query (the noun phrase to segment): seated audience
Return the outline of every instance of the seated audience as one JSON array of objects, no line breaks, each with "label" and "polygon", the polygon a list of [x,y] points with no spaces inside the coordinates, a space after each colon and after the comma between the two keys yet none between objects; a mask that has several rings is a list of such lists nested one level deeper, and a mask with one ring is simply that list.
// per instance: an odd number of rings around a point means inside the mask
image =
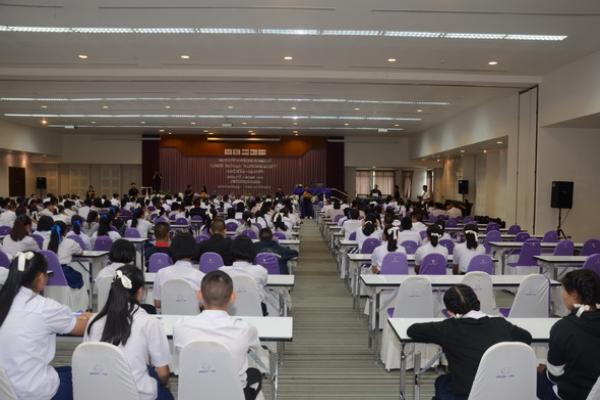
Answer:
[{"label": "seated audience", "polygon": [[116,270],[124,265],[132,263],[135,261],[136,253],[135,246],[130,242],[124,239],[119,239],[113,243],[109,255],[109,259],[110,263],[100,270],[95,280],[97,282],[104,278],[113,277]]},{"label": "seated audience", "polygon": [[170,247],[170,236],[169,238],[170,227],[168,223],[164,222],[158,222],[154,227],[154,233],[155,241],[153,242],[146,241],[144,244],[145,259],[146,267],[148,267],[149,263],[150,256],[155,253],[164,253],[168,255],[172,258]]},{"label": "seated audience", "polygon": [[474,257],[478,255],[485,255],[486,253],[485,247],[479,243],[477,225],[468,225],[464,227],[465,242],[456,244],[453,251],[453,273],[455,274],[467,272],[469,264]]},{"label": "seated audience", "polygon": [[289,274],[289,270],[286,262],[298,257],[298,252],[287,247],[279,245],[278,241],[274,240],[272,231],[268,228],[264,228],[260,231],[259,242],[254,244],[256,253],[266,252],[275,254],[278,258],[280,274]]},{"label": "seated audience", "polygon": [[416,273],[419,273],[419,267],[424,257],[430,254],[436,253],[448,258],[448,249],[445,247],[439,244],[439,241],[443,235],[442,230],[439,226],[434,224],[430,226],[427,230],[427,234],[428,242],[420,246],[417,250],[415,254],[415,269]]},{"label": "seated audience", "polygon": [[39,251],[40,249],[37,242],[30,236],[32,223],[31,219],[26,215],[20,215],[14,222],[14,224],[10,234],[5,237],[0,247],[11,260],[18,252],[35,251]]},{"label": "seated audience", "polygon": [[209,230],[211,235],[210,238],[201,242],[196,245],[196,254],[194,258],[197,262],[205,252],[214,252],[220,255],[223,259],[225,265],[232,265],[233,261],[234,261],[231,254],[231,248],[232,240],[226,237],[225,223],[219,219],[214,219]]}]

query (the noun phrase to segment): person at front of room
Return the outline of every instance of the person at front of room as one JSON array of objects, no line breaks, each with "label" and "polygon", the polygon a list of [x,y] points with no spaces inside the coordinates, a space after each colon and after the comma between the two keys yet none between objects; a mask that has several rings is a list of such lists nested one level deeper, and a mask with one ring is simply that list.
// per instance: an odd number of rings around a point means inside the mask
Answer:
[{"label": "person at front of room", "polygon": [[568,272],[562,280],[562,298],[566,308],[572,312],[554,324],[550,332],[550,336],[547,367],[539,366],[538,371],[538,398],[542,400],[586,400],[591,389],[600,375],[600,278],[594,271],[586,269],[580,269]]},{"label": "person at front of room", "polygon": [[215,270],[207,274],[203,280],[199,299],[205,308],[199,315],[183,317],[173,330],[173,341],[177,352],[180,353],[187,344],[196,341],[206,341],[219,343],[229,350],[238,373],[246,400],[254,400],[260,391],[262,384],[262,376],[259,370],[252,368],[248,368],[248,353],[252,350],[257,351],[260,347],[257,329],[240,318],[233,317],[228,314],[229,307],[235,302],[236,296],[233,290],[233,281],[227,273],[219,270]]},{"label": "person at front of room", "polygon": [[492,317],[480,312],[480,303],[473,289],[466,285],[461,284],[451,287],[444,295],[443,300],[446,308],[451,317],[440,322],[420,323],[411,325],[407,331],[408,336],[418,342],[425,343],[432,343],[441,346],[448,361],[449,374],[439,376],[435,382],[435,400],[467,400],[482,356],[488,348],[497,343],[507,341],[517,341],[529,344],[533,341],[530,333],[512,324],[502,317]]},{"label": "person at front of room", "polygon": [[431,199],[431,193],[428,189],[428,187],[427,185],[423,185],[422,189],[423,191],[420,197],[421,199],[421,204],[427,204]]},{"label": "person at front of room", "polygon": [[157,170],[156,170],[152,178],[152,189],[153,193],[159,193],[161,189],[162,180],[163,178],[161,173]]},{"label": "person at front of room", "polygon": [[135,182],[131,182],[130,188],[128,192],[128,196],[134,200],[137,199],[139,192]]},{"label": "person at front of room", "polygon": [[382,192],[379,190],[378,185],[375,185],[373,189],[370,192],[370,197],[381,199],[382,197]]},{"label": "person at front of room", "polygon": [[7,280],[0,291],[0,368],[4,370],[12,387],[19,400],[69,400],[73,399],[70,367],[53,368],[49,363],[54,359],[56,334],[67,334],[75,336],[82,336],[90,316],[87,312],[76,318],[68,307],[41,295],[48,282],[47,262],[40,253],[26,252],[18,254],[12,262]]}]

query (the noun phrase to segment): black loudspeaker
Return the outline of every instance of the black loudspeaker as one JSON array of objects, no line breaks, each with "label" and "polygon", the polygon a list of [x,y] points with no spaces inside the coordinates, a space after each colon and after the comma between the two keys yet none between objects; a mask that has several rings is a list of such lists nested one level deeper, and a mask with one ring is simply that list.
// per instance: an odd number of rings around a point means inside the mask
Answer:
[{"label": "black loudspeaker", "polygon": [[551,208],[567,209],[571,209],[573,200],[573,191],[574,183],[570,181],[552,181],[551,202]]},{"label": "black loudspeaker", "polygon": [[45,190],[47,187],[47,181],[46,177],[37,177],[36,180],[36,189],[41,190]]},{"label": "black loudspeaker", "polygon": [[458,183],[458,193],[461,194],[468,194],[469,181],[467,180],[459,180]]}]

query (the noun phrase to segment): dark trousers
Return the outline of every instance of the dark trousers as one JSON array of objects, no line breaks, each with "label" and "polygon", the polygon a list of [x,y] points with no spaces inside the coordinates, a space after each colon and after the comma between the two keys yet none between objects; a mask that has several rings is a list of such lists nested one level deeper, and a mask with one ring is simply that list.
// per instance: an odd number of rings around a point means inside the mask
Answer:
[{"label": "dark trousers", "polygon": [[174,398],[172,394],[169,389],[162,385],[162,384],[158,378],[158,377],[154,368],[150,367],[148,370],[150,376],[156,380],[157,382],[157,400],[174,400]]},{"label": "dark trousers", "polygon": [[54,368],[58,374],[60,382],[58,390],[52,399],[53,400],[73,400],[72,373],[71,368],[72,367],[68,366]]},{"label": "dark trousers", "polygon": [[541,400],[561,400],[556,395],[553,389],[554,384],[549,380],[546,374],[546,371],[537,374],[537,397]]},{"label": "dark trousers", "polygon": [[467,400],[468,396],[457,395],[453,394],[451,390],[452,382],[451,376],[449,374],[438,376],[435,382],[435,395],[434,400]]},{"label": "dark trousers", "polygon": [[[262,375],[260,371],[255,368],[249,368],[247,371],[247,385],[244,389],[245,400],[255,400],[262,387]],[[256,389],[252,388],[256,385]]]}]

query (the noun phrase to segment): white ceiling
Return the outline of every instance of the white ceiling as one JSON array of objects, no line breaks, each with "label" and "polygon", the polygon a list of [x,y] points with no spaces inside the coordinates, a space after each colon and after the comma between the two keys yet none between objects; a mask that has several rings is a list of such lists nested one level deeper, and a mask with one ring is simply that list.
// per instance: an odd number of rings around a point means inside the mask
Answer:
[{"label": "white ceiling", "polygon": [[[302,98],[315,99],[442,101],[450,105],[423,106],[419,105],[252,101],[152,101],[20,102],[0,101],[0,114],[166,115],[343,116],[418,118],[422,121],[279,119],[231,119],[233,128],[217,129],[225,119],[157,117],[112,118],[108,117],[48,117],[49,125],[75,125],[92,132],[157,133],[160,127],[177,133],[211,130],[221,133],[240,133],[250,129],[267,134],[291,134],[295,128],[302,134],[347,135],[378,134],[376,128],[403,128],[385,135],[403,135],[421,131],[485,101],[537,84],[544,73],[600,49],[600,3],[596,0],[476,0],[419,0],[219,1],[111,1],[57,0],[40,4],[27,1],[11,1],[10,5],[0,3],[0,25],[82,27],[206,27],[352,29],[486,33],[568,35],[566,40],[557,42],[370,37],[251,35],[22,33],[0,32],[0,97],[58,97],[65,98],[168,97]],[[39,126],[41,117],[8,117],[11,121]],[[88,54],[88,60],[78,59],[77,54]],[[488,66],[490,59],[499,61],[497,66]],[[282,60],[287,54],[294,57],[293,61]],[[189,60],[181,60],[182,53],[190,56]],[[394,64],[386,60],[391,57],[398,59]]]}]

